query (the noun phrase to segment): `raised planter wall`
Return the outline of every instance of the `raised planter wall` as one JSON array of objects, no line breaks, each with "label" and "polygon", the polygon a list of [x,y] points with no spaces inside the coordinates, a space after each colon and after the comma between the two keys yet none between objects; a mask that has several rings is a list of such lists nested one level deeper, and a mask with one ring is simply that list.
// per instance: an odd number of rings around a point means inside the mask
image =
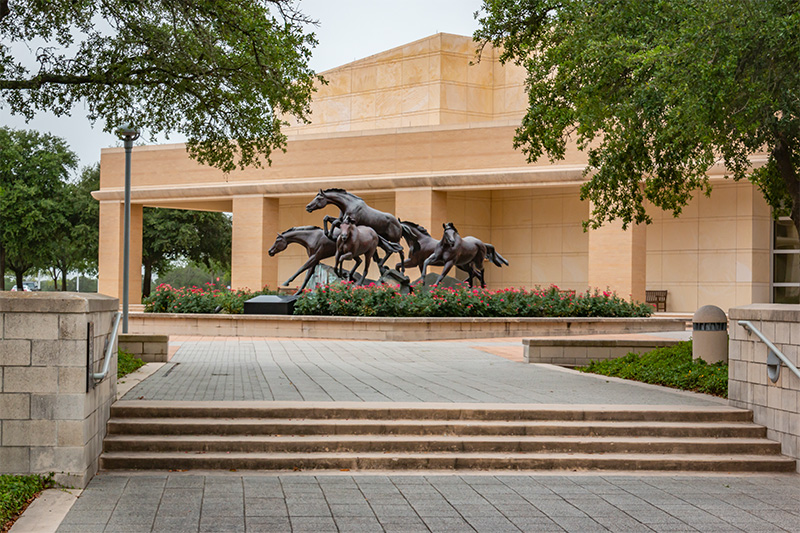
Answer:
[{"label": "raised planter wall", "polygon": [[228,336],[237,337],[241,336],[365,340],[412,341],[555,335],[572,335],[674,331],[685,329],[686,319],[669,317],[633,318],[409,318],[237,315],[133,313],[129,317],[129,331],[133,333],[175,335]]},{"label": "raised planter wall", "polygon": [[111,329],[113,317],[118,308],[118,300],[102,295],[83,293],[0,292],[0,474],[41,474],[55,472],[57,482],[83,488],[97,471],[111,405],[116,395],[116,349],[112,353],[112,360],[107,377],[93,387],[87,382],[88,372],[99,372],[104,356],[103,348]]},{"label": "raised planter wall", "polygon": [[654,340],[619,339],[590,339],[579,338],[575,339],[523,339],[524,351],[524,361],[528,363],[544,363],[571,367],[588,365],[592,360],[599,361],[622,357],[630,353],[644,354],[655,349],[678,344],[679,340],[662,339]]},{"label": "raised planter wall", "polygon": [[767,438],[781,442],[782,453],[798,460],[798,471],[800,471],[800,379],[782,363],[778,381],[774,383],[768,378],[766,362],[769,348],[754,334],[748,333],[737,321],[748,320],[759,330],[796,366],[800,366],[800,305],[753,304],[748,306],[729,309],[729,401],[731,405],[752,410],[754,414],[754,421],[767,427]]}]

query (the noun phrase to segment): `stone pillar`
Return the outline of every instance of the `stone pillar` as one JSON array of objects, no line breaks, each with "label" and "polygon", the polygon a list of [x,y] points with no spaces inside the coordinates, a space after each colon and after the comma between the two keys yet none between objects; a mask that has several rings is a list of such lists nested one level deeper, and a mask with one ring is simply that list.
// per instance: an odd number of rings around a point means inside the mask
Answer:
[{"label": "stone pillar", "polygon": [[729,309],[729,357],[728,398],[731,405],[753,411],[754,422],[767,427],[767,438],[781,442],[783,454],[797,459],[797,469],[800,473],[800,393],[800,379],[781,361],[779,374],[775,383],[768,377],[767,366],[769,351],[767,345],[754,333],[748,331],[739,321],[748,321],[782,352],[796,368],[800,364],[800,306],[785,304],[753,304]]},{"label": "stone pillar", "polygon": [[117,352],[115,343],[112,347],[112,358],[107,377],[95,385],[89,381],[89,372],[98,372],[102,366],[104,344],[110,334],[114,314],[120,306],[117,299],[97,294],[48,292],[44,293],[0,292],[0,474],[27,474],[55,472],[58,482],[83,488],[97,471],[111,405],[116,395]]},{"label": "stone pillar", "polygon": [[426,188],[416,188],[414,189],[400,189],[395,192],[395,214],[399,219],[411,221],[423,226],[437,239],[441,237],[443,223],[447,222],[447,193]]},{"label": "stone pillar", "polygon": [[259,196],[246,196],[233,198],[232,269],[232,288],[258,290],[266,286],[274,289],[278,287],[278,260],[268,256],[267,251],[278,230],[279,199]]},{"label": "stone pillar", "polygon": [[[100,218],[98,266],[98,292],[122,300],[123,256],[124,206],[123,202],[100,202]],[[137,304],[141,302],[142,268],[143,205],[131,204],[130,252],[129,273],[129,304]]]},{"label": "stone pillar", "polygon": [[632,225],[623,231],[621,222],[613,221],[596,230],[590,230],[589,237],[588,270],[588,286],[602,290],[610,289],[623,298],[631,298],[635,301],[644,302],[646,282],[646,227],[642,225]]}]

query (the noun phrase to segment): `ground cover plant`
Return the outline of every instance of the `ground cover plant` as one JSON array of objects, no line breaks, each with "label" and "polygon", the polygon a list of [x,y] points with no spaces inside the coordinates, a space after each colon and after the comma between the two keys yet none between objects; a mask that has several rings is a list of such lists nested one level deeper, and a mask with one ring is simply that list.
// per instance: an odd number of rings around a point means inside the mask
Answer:
[{"label": "ground cover plant", "polygon": [[660,348],[641,355],[630,353],[623,357],[602,361],[591,361],[588,366],[577,368],[582,372],[592,373],[628,379],[685,390],[706,393],[727,398],[728,392],[728,364],[722,363],[708,364],[701,359],[692,360],[692,344],[689,340],[670,347]]},{"label": "ground cover plant", "polygon": [[130,373],[135,371],[146,364],[144,361],[136,357],[132,354],[123,350],[118,350],[118,366],[117,375],[118,379],[123,377]]},{"label": "ground cover plant", "polygon": [[31,475],[0,475],[0,532],[8,531],[13,521],[35,497],[38,493],[47,488],[52,487],[54,483],[51,475],[47,476]]},{"label": "ground cover plant", "polygon": [[142,299],[145,306],[145,312],[170,313],[212,313],[219,312],[231,314],[243,314],[243,305],[245,301],[255,296],[266,294],[276,294],[276,292],[265,288],[259,291],[241,290],[231,290],[224,287],[219,287],[213,283],[206,283],[204,287],[183,287],[175,288],[167,284],[160,284],[150,296]]},{"label": "ground cover plant", "polygon": [[474,289],[466,286],[448,287],[433,287],[429,290],[418,287],[410,294],[402,294],[397,287],[386,285],[355,286],[351,283],[338,283],[327,286],[304,291],[295,303],[294,315],[358,316],[411,317],[648,317],[654,309],[648,304],[629,302],[610,292],[590,291],[579,293],[559,290],[556,286],[531,290],[510,288],[499,290]]}]

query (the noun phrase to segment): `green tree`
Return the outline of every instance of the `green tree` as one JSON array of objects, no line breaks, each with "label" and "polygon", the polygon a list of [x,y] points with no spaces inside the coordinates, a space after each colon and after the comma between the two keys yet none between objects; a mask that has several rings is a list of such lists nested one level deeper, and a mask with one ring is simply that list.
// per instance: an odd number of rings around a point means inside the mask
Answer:
[{"label": "green tree", "polygon": [[[4,273],[7,268],[15,273],[17,289],[21,289],[24,274],[32,268],[45,269],[49,264],[53,231],[66,223],[63,212],[58,205],[70,170],[76,168],[77,158],[62,139],[48,134],[4,128],[0,128],[0,272]],[[0,276],[0,289],[5,290],[5,280]]]},{"label": "green tree", "polygon": [[57,278],[61,278],[61,291],[67,291],[67,275],[72,271],[95,273],[97,269],[99,236],[99,204],[91,195],[92,191],[99,189],[100,173],[99,164],[84,168],[77,180],[66,183],[62,193],[56,198],[57,208],[60,214],[59,223],[53,227],[51,236],[47,243],[49,259],[49,270],[54,280],[54,288],[58,289]]},{"label": "green tree", "polygon": [[109,0],[79,0],[63,2],[25,2],[17,0],[0,0],[0,105],[28,118],[45,109],[58,115],[68,114],[76,102],[84,102],[90,120],[103,119],[105,131],[112,131],[123,123],[136,124],[152,134],[178,132],[188,137],[187,149],[193,158],[229,172],[238,166],[259,165],[274,149],[285,147],[285,136],[281,133],[282,117],[291,115],[305,121],[316,76],[307,63],[317,39],[303,28],[310,21],[296,9],[294,0],[157,0],[147,1]]},{"label": "green tree", "polygon": [[144,208],[143,221],[143,250],[142,259],[144,268],[143,287],[143,296],[149,296],[151,291],[152,274],[166,273],[171,267],[174,260],[182,259],[205,265],[210,269],[229,268],[231,259],[232,220],[224,213],[155,208]]},{"label": "green tree", "polygon": [[[733,179],[748,178],[759,187],[776,214],[789,214],[800,232],[800,68],[800,2],[796,0],[484,0],[475,39],[503,47],[501,61],[522,64],[527,71],[528,109],[513,141],[532,162],[546,154],[552,160],[563,159],[570,135],[588,155],[587,182],[581,190],[581,198],[591,200],[593,208],[588,225],[595,228],[607,220],[621,219],[624,224],[650,222],[643,204],[645,200],[678,216],[697,189],[709,194],[708,169],[720,161]],[[766,151],[768,163],[753,170],[749,156]]]}]

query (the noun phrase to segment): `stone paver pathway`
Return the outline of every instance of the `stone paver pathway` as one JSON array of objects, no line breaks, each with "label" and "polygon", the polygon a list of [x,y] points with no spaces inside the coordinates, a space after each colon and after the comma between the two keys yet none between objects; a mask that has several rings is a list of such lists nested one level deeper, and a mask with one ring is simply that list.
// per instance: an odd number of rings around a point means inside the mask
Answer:
[{"label": "stone paver pathway", "polygon": [[157,475],[100,474],[92,481],[59,528],[58,533],[163,532],[279,532],[283,533],[470,532],[531,532],[656,531],[747,532],[798,531],[800,527],[800,484],[796,475],[730,476],[503,475],[364,475],[210,476],[166,473]]},{"label": "stone paver pathway", "polygon": [[[486,348],[491,342],[484,340],[474,347],[464,342],[394,342],[287,340],[251,338],[203,341],[183,340],[172,360],[152,376],[126,394],[123,399],[217,401],[247,400],[264,401],[354,401],[522,403],[574,404],[717,405],[719,401],[710,397],[683,394],[665,389],[639,386],[539,365],[529,365],[487,353]],[[496,349],[509,348],[508,341],[497,340]]]}]

